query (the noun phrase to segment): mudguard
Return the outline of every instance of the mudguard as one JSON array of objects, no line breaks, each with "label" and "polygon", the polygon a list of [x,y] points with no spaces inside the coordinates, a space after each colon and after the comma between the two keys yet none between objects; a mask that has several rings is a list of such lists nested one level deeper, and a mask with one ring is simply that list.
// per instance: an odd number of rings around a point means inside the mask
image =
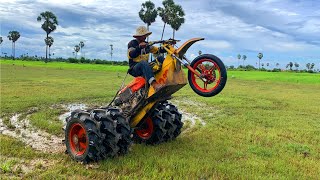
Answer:
[{"label": "mudguard", "polygon": [[177,52],[179,58],[182,58],[183,56],[187,51],[190,47],[192,45],[196,42],[199,41],[204,40],[204,38],[193,38],[187,41],[178,48],[176,52]]}]

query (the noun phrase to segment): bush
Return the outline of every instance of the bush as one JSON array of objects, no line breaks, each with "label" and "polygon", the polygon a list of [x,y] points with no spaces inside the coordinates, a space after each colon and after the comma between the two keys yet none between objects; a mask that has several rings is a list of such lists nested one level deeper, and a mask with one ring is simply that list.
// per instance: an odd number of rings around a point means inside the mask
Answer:
[{"label": "bush", "polygon": [[272,72],[281,72],[281,69],[279,68],[276,68],[272,69]]},{"label": "bush", "polygon": [[79,60],[74,58],[68,58],[68,62],[71,63],[79,63]]}]

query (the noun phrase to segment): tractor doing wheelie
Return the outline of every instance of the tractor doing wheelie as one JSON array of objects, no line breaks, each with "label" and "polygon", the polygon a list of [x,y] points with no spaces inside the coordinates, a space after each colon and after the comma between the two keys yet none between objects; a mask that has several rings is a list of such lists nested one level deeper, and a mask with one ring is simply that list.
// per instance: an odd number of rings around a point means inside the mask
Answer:
[{"label": "tractor doing wheelie", "polygon": [[178,111],[177,107],[166,100],[171,99],[171,95],[187,84],[187,79],[183,70],[182,65],[188,69],[188,80],[192,90],[201,96],[210,97],[220,93],[226,84],[227,78],[226,68],[221,60],[216,56],[209,54],[204,54],[197,57],[191,62],[186,58],[185,53],[192,44],[204,38],[193,38],[186,42],[179,48],[173,48],[177,41],[173,39],[149,42],[149,45],[160,44],[162,48],[166,50],[166,56],[162,64],[157,61],[150,64],[155,74],[155,78],[157,82],[163,84],[163,87],[157,91],[151,86],[146,81],[143,77],[136,77],[130,84],[118,91],[116,96],[108,106],[97,109],[83,110],[76,110],[66,119],[67,123],[65,131],[65,141],[67,152],[74,160],[86,163],[127,153],[133,141],[137,143],[152,144],[157,144],[175,139],[180,134],[183,123],[181,120],[182,116]]}]

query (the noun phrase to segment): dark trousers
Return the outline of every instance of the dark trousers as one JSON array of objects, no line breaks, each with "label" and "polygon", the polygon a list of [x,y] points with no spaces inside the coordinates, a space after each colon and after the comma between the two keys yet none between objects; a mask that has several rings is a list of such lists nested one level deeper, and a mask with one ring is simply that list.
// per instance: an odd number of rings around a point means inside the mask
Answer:
[{"label": "dark trousers", "polygon": [[[129,70],[129,74],[135,77],[139,76],[143,76],[146,80],[147,82],[151,83],[150,80],[151,78],[154,79],[154,74],[152,70],[147,61],[142,61],[136,64]],[[163,63],[164,59],[164,57],[162,56],[160,56],[157,58],[160,63]]]}]

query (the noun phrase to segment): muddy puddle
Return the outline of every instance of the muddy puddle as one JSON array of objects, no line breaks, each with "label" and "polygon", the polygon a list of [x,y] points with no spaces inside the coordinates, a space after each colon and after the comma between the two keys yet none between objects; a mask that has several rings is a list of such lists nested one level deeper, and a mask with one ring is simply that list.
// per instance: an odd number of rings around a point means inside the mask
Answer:
[{"label": "muddy puddle", "polygon": [[65,119],[69,116],[70,116],[72,111],[79,109],[85,110],[88,107],[84,104],[71,104],[67,105],[62,105],[62,106],[67,112],[63,114],[61,114],[58,118],[62,123],[63,121],[64,126],[66,122]]},{"label": "muddy puddle", "polygon": [[63,152],[65,148],[63,142],[62,143],[63,138],[52,135],[46,132],[41,130],[37,130],[31,126],[28,120],[28,115],[25,119],[19,120],[20,115],[22,114],[15,114],[9,119],[10,127],[7,126],[3,121],[3,119],[0,119],[0,133],[20,140],[34,149],[41,151],[50,153],[54,153]]}]

